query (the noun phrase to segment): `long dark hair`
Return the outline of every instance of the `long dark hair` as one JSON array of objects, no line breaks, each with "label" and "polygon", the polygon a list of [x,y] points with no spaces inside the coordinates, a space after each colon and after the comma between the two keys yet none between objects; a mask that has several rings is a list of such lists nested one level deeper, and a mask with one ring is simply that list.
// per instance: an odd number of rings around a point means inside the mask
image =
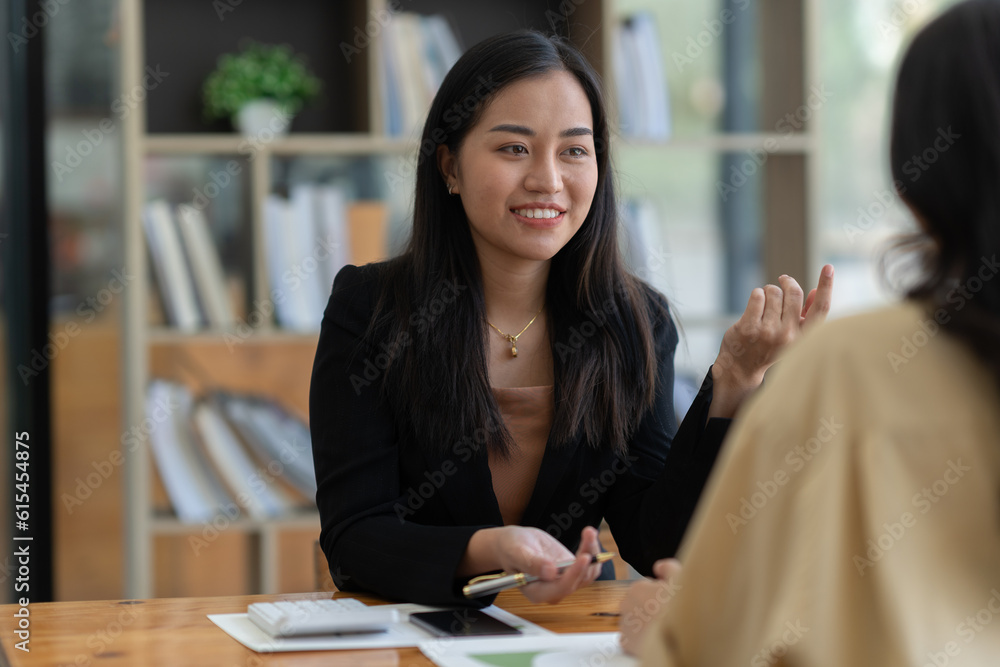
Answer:
[{"label": "long dark hair", "polygon": [[455,153],[485,107],[501,90],[518,80],[559,70],[569,71],[579,82],[590,101],[599,178],[591,209],[577,233],[552,259],[546,294],[546,311],[553,350],[556,400],[551,439],[562,445],[581,435],[589,445],[622,451],[655,394],[656,367],[653,327],[658,318],[669,318],[663,298],[651,299],[646,285],[625,270],[618,246],[618,214],[610,168],[608,118],[598,76],[580,53],[562,39],[527,30],[491,37],[468,50],[446,76],[434,100],[423,129],[417,170],[412,234],[403,253],[385,265],[381,292],[370,332],[380,341],[391,340],[394,349],[382,387],[402,427],[413,432],[418,445],[439,453],[471,439],[500,454],[508,454],[512,443],[490,389],[487,360],[488,334],[478,258],[460,197],[450,197],[437,165],[437,146],[444,145]]},{"label": "long dark hair", "polygon": [[996,0],[972,0],[955,5],[917,34],[901,64],[896,86],[891,141],[891,165],[897,191],[916,213],[925,231],[909,240],[910,247],[919,247],[923,267],[922,278],[909,290],[908,297],[925,302],[938,323],[974,351],[987,365],[1000,384],[1000,279],[996,260],[1000,250],[1000,3]]}]

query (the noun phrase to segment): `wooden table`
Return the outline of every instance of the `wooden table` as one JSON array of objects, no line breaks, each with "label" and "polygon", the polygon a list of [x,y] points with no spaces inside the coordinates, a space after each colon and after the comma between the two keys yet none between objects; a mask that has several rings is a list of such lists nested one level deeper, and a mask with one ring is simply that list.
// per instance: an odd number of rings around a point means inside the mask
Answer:
[{"label": "wooden table", "polygon": [[[206,618],[207,613],[242,613],[251,601],[327,597],[322,594],[302,594],[298,595],[244,596],[204,598],[168,598],[134,601],[97,601],[30,604],[30,654],[16,649],[17,605],[0,605],[0,664],[13,666],[84,667],[91,665],[102,667],[189,666],[240,667],[337,665],[367,667],[403,667],[433,665],[416,648],[259,654],[243,647]],[[558,632],[617,632],[618,617],[599,614],[615,613],[630,581],[605,581],[581,589],[557,605],[531,604],[517,591],[504,591],[497,599],[498,606],[550,630]],[[375,598],[357,595],[364,603],[375,604],[382,602]]]}]

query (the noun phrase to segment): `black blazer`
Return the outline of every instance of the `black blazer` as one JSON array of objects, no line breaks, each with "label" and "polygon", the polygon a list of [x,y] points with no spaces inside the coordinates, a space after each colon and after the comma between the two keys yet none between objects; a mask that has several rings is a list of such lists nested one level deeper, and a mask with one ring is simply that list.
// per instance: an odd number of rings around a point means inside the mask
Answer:
[{"label": "black blazer", "polygon": [[[379,348],[363,341],[373,313],[380,265],[374,264],[361,267],[346,266],[337,276],[324,316],[311,380],[310,417],[322,545],[335,583],[341,590],[366,590],[386,598],[429,604],[489,604],[491,597],[470,603],[461,594],[455,574],[471,535],[482,528],[504,525],[494,493],[485,449],[473,441],[457,444],[445,454],[429,455],[412,445],[410,434],[398,433],[389,407],[379,390]],[[678,339],[674,324],[666,317],[655,329],[658,371],[655,405],[642,419],[624,458],[577,442],[545,450],[535,488],[520,525],[543,528],[575,552],[583,526],[598,526],[606,517],[623,558],[643,574],[650,574],[654,560],[675,554],[730,422],[706,417],[711,398],[711,372],[678,430],[673,415],[673,355]]]}]

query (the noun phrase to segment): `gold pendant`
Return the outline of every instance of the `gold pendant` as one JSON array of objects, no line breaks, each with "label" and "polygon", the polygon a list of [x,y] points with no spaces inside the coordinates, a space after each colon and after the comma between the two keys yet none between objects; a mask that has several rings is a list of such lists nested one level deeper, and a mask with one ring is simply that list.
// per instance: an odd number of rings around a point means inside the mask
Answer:
[{"label": "gold pendant", "polygon": [[511,349],[512,357],[515,358],[518,356],[517,347],[517,339],[522,334],[530,327],[540,313],[542,309],[540,308],[524,328],[517,334],[513,335],[505,333],[487,320],[487,324],[495,330],[511,344]]}]

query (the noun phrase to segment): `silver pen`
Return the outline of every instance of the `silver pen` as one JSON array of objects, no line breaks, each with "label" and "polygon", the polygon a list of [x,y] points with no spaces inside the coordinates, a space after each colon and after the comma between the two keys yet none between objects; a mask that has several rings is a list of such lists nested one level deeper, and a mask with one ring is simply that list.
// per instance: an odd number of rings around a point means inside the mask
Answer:
[{"label": "silver pen", "polygon": [[[465,597],[474,598],[496,593],[511,588],[520,587],[539,580],[537,576],[520,572],[511,574],[503,573],[478,576],[470,580],[468,584],[462,588]],[[610,552],[602,552],[592,556],[591,563],[602,563],[612,559],[614,554]],[[576,562],[575,558],[557,564],[557,569],[561,572]]]}]

